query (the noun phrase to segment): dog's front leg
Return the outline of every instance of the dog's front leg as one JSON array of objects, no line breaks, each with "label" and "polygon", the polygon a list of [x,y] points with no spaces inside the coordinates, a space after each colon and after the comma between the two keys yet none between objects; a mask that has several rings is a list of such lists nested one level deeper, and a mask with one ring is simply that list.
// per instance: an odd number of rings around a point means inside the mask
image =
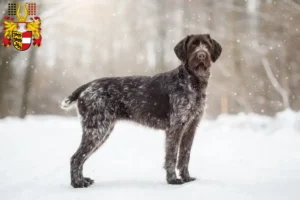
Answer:
[{"label": "dog's front leg", "polygon": [[179,150],[178,166],[177,166],[181,177],[184,182],[188,182],[193,181],[196,179],[190,176],[188,168],[190,159],[190,155],[193,142],[196,129],[199,122],[199,118],[197,116],[196,118],[192,120],[187,129],[183,132]]},{"label": "dog's front leg", "polygon": [[166,171],[166,178],[168,183],[171,184],[182,184],[184,183],[182,179],[178,178],[177,177],[175,167],[176,169],[176,165],[177,157],[181,135],[183,126],[182,123],[178,122],[179,123],[174,123],[174,125],[169,128],[166,132],[166,146],[165,165],[164,167]]}]

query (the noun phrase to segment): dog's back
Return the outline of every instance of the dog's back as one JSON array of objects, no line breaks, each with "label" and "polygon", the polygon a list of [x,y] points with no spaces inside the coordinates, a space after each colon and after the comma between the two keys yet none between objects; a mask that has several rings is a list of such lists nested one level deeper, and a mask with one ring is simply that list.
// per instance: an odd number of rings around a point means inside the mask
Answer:
[{"label": "dog's back", "polygon": [[135,121],[144,125],[159,129],[164,129],[168,126],[170,109],[169,100],[169,95],[172,90],[169,84],[173,78],[174,71],[160,74],[153,77],[143,76],[119,77],[98,79],[88,83],[78,88],[67,98],[62,103],[62,109],[68,109],[77,102],[78,112],[82,118],[86,115],[101,115],[106,113],[115,119],[123,119]]}]

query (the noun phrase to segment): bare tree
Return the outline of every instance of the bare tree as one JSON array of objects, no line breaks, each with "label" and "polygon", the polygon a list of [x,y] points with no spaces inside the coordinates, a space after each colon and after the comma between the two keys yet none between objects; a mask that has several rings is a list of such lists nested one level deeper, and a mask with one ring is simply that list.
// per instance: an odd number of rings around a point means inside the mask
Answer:
[{"label": "bare tree", "polygon": [[[13,87],[14,81],[13,83],[14,73],[13,64],[13,60],[17,54],[17,51],[12,48],[14,47],[6,48],[1,45],[0,52],[0,118],[4,118],[5,116],[12,115],[12,109],[13,103],[8,97],[9,94],[11,94]],[[6,13],[7,15],[7,2],[3,1],[1,1],[1,6],[6,7],[5,15]],[[2,31],[2,23],[3,19],[2,17],[0,28]]]},{"label": "bare tree", "polygon": [[262,60],[262,64],[267,75],[271,83],[275,89],[280,95],[281,96],[284,108],[290,108],[289,97],[289,95],[287,91],[282,87],[281,86],[276,78],[273,73],[270,66],[268,59],[265,57],[263,57]]},{"label": "bare tree", "polygon": [[166,8],[166,1],[157,0],[156,2],[157,6],[157,24],[158,36],[157,45],[156,64],[156,70],[160,72],[165,70],[165,60],[164,58],[165,54],[165,49],[166,31],[166,25],[167,25],[165,16],[167,11]]},{"label": "bare tree", "polygon": [[25,70],[24,76],[23,89],[22,99],[20,112],[20,116],[21,118],[25,118],[25,117],[28,113],[30,94],[30,90],[32,86],[32,82],[35,68],[35,49],[32,47],[29,54],[29,58],[27,64],[27,66]]}]

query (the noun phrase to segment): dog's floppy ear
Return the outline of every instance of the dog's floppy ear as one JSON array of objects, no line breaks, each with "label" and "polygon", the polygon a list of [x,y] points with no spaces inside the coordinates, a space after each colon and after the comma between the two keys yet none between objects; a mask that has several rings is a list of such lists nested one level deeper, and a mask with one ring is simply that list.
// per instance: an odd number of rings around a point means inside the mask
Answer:
[{"label": "dog's floppy ear", "polygon": [[187,58],[187,45],[188,41],[191,36],[187,35],[189,36],[187,36],[183,39],[175,46],[174,51],[177,57],[183,62],[185,62]]},{"label": "dog's floppy ear", "polygon": [[213,62],[215,62],[219,57],[221,55],[222,49],[221,45],[215,40],[214,39],[210,39],[212,40],[212,44],[213,48],[211,56]]}]

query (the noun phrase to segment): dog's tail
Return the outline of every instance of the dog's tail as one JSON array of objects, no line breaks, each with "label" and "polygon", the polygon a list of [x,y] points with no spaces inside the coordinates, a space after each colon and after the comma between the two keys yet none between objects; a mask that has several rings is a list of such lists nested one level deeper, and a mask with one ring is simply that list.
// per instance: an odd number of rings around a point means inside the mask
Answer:
[{"label": "dog's tail", "polygon": [[88,84],[83,85],[78,88],[68,97],[61,102],[61,106],[60,106],[62,109],[67,110],[71,109],[76,102],[78,98],[82,91],[83,91],[88,87],[90,83],[86,83]]}]

